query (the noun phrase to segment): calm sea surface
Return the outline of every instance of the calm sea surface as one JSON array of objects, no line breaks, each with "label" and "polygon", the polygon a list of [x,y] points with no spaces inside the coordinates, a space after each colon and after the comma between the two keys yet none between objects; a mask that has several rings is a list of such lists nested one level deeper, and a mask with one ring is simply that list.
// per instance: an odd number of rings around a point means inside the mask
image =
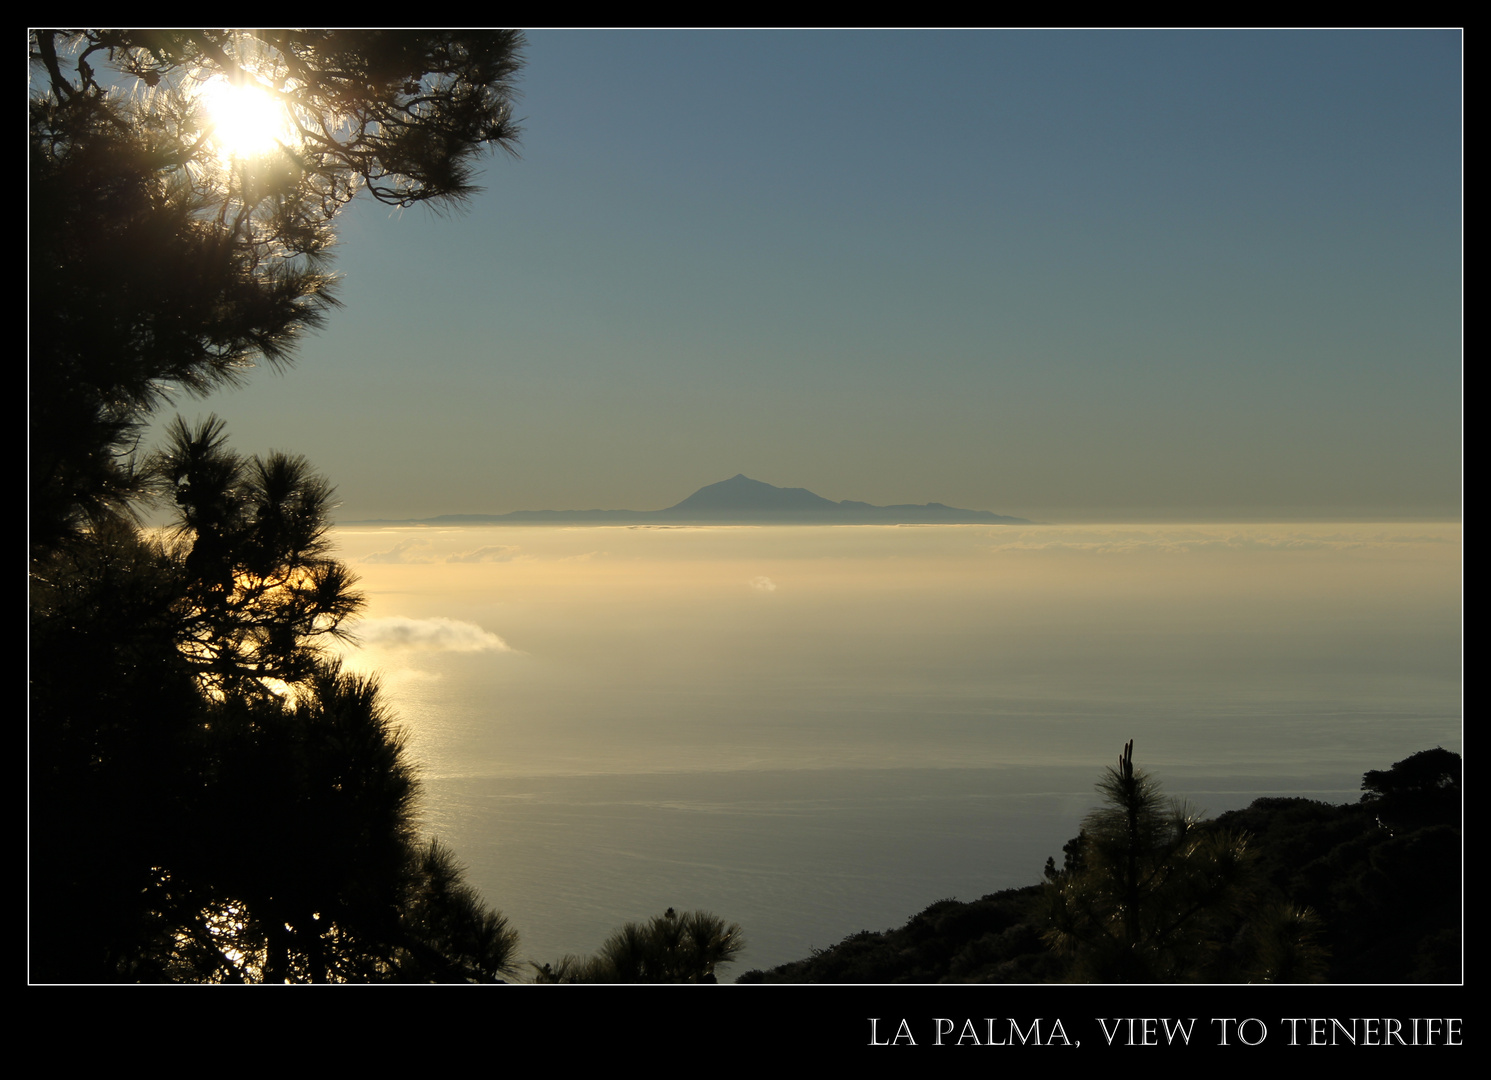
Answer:
[{"label": "calm sea surface", "polygon": [[520,930],[523,955],[543,962],[595,949],[619,923],[675,909],[706,908],[744,926],[749,949],[727,976],[804,956],[861,929],[886,929],[943,896],[965,899],[1036,881],[1095,801],[1091,786],[1126,741],[1169,791],[1217,814],[1270,792],[1354,802],[1362,774],[1432,745],[1461,749],[1461,533],[1458,524],[660,528],[340,528],[336,539],[370,599],[352,666],[378,672],[424,776],[424,822],[469,864],[471,880]]}]

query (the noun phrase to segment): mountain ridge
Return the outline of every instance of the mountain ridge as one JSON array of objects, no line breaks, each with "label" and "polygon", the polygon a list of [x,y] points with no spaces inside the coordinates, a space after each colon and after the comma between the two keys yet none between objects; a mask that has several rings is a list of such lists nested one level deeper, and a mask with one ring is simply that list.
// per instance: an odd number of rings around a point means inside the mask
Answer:
[{"label": "mountain ridge", "polygon": [[[981,510],[968,510],[935,503],[882,506],[851,500],[834,502],[803,488],[782,488],[738,474],[729,479],[704,486],[676,504],[661,510],[523,510],[500,514],[449,514],[408,521],[419,524],[501,524],[586,523],[601,524],[637,523],[796,524],[1028,524],[1028,520]],[[346,522],[350,524],[388,523],[388,518],[377,521]]]}]

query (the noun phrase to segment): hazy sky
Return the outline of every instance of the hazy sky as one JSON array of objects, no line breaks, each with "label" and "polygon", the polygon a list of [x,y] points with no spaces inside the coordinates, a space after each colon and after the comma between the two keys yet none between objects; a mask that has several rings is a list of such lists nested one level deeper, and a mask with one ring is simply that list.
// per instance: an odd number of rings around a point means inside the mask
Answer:
[{"label": "hazy sky", "polygon": [[1461,316],[1461,41],[1458,32],[530,32],[519,115],[525,118],[521,160],[490,159],[477,200],[449,217],[361,204],[341,221],[341,307],[285,377],[261,371],[245,389],[182,405],[188,417],[216,410],[241,451],[301,451],[340,487],[342,520],[550,508],[659,508],[736,473],[838,499],[943,503],[1049,520],[1090,518],[1457,515],[1460,478]]}]

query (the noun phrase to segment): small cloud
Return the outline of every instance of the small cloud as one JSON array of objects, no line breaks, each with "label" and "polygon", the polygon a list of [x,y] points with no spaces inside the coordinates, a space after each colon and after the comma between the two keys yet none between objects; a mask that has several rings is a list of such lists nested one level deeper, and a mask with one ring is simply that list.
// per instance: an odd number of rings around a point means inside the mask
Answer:
[{"label": "small cloud", "polygon": [[431,545],[431,541],[424,539],[409,539],[400,542],[387,551],[373,553],[363,556],[361,561],[368,563],[406,564],[430,563],[434,561],[423,549],[428,549]]},{"label": "small cloud", "polygon": [[440,617],[421,619],[402,617],[371,618],[359,624],[355,633],[365,644],[385,648],[473,652],[484,651],[511,652],[515,651],[497,635],[486,631],[477,624]]},{"label": "small cloud", "polygon": [[445,561],[449,563],[480,563],[509,561],[516,558],[521,549],[518,545],[494,545],[479,548],[471,551],[453,554],[447,557]]},{"label": "small cloud", "polygon": [[777,586],[769,577],[763,576],[757,576],[749,582],[751,588],[757,592],[766,593],[777,591]]}]

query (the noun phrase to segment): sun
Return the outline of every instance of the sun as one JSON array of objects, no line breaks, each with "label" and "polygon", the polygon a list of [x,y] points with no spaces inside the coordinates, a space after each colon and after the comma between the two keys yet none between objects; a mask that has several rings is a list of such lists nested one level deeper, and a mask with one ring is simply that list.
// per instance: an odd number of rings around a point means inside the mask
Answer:
[{"label": "sun", "polygon": [[216,76],[202,86],[201,97],[212,132],[209,140],[223,159],[240,159],[264,155],[293,140],[293,130],[289,114],[282,102],[266,89],[251,83],[237,83]]}]

